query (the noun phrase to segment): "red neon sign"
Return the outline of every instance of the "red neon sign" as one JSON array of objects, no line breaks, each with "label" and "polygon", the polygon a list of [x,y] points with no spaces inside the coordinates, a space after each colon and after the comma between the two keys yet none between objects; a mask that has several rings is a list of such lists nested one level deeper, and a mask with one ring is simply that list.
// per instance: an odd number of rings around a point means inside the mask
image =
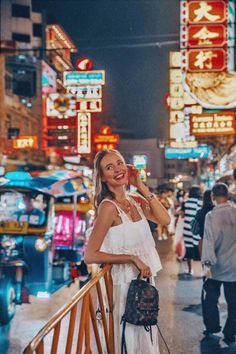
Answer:
[{"label": "red neon sign", "polygon": [[194,1],[188,2],[184,1],[183,8],[181,15],[182,23],[198,24],[207,23],[213,23],[211,24],[220,23],[224,23],[227,19],[227,3],[224,1]]},{"label": "red neon sign", "polygon": [[210,48],[208,49],[204,49],[198,50],[192,49],[187,52],[188,67],[188,71],[191,72],[217,71],[223,71],[227,69],[227,54],[225,50],[221,49]]},{"label": "red neon sign", "polygon": [[[226,28],[224,25],[220,24],[218,25],[194,25],[184,26],[183,31],[186,29],[186,38],[181,40],[187,40],[187,46],[191,48],[202,47],[222,47],[227,43]],[[185,34],[183,32],[183,37]]]}]

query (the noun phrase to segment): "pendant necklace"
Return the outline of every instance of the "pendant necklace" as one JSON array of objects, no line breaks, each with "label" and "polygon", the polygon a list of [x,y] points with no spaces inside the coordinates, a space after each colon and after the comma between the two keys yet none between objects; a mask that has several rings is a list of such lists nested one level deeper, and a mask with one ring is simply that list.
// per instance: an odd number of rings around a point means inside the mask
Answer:
[{"label": "pendant necklace", "polygon": [[124,202],[121,202],[117,201],[117,203],[126,214],[130,213],[131,209],[131,207],[130,203],[128,199],[125,199]]}]

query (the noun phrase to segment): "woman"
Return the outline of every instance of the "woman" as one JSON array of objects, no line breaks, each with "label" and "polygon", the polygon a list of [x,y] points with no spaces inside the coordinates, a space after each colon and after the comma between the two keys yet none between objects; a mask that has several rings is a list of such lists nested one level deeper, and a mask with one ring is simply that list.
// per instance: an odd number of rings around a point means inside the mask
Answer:
[{"label": "woman", "polygon": [[[192,186],[189,191],[189,195],[187,199],[183,205],[184,219],[184,228],[183,233],[186,252],[184,258],[188,259],[187,260],[188,270],[188,275],[192,275],[193,274],[192,267],[192,260],[195,259],[195,260],[199,258],[194,253],[194,244],[195,238],[191,230],[191,223],[194,218],[195,218],[197,211],[201,208],[202,204],[201,197],[201,191],[199,186]],[[198,241],[196,241],[197,246],[198,245]]]},{"label": "woman", "polygon": [[203,204],[201,209],[197,211],[197,213],[195,217],[196,222],[197,221],[199,228],[199,235],[201,239],[199,241],[199,251],[201,257],[202,249],[202,244],[204,232],[204,227],[206,214],[213,209],[214,205],[212,201],[211,194],[211,190],[206,190],[203,195]]},{"label": "woman", "polygon": [[[142,182],[139,176],[139,172],[134,166],[126,164],[121,154],[115,150],[104,150],[96,154],[94,163],[95,185],[95,205],[97,216],[94,225],[87,247],[85,258],[86,263],[98,263],[96,264],[108,263],[113,264],[112,270],[113,284],[114,319],[115,333],[114,331],[116,353],[120,353],[121,345],[121,333],[122,327],[120,324],[121,318],[124,312],[128,288],[131,280],[136,278],[140,274],[143,278],[151,277],[152,282],[155,275],[161,269],[161,265],[147,219],[164,225],[169,223],[170,219],[167,212],[157,199]],[[127,350],[129,354],[142,353],[156,354],[159,353],[158,341],[158,334],[155,327],[153,331],[153,345],[150,339],[150,333],[146,332],[143,327],[135,326],[127,323],[126,329],[127,343]],[[135,186],[140,194],[127,195],[126,191],[127,184]]]}]

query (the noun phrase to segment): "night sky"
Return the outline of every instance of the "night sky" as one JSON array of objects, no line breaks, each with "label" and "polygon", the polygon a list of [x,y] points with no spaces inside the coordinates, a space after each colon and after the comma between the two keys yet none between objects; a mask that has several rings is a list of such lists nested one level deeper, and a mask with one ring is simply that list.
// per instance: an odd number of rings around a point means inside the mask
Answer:
[{"label": "night sky", "polygon": [[[165,107],[164,99],[168,89],[168,54],[170,50],[178,50],[179,46],[177,43],[179,38],[179,0],[90,0],[83,1],[77,0],[37,0],[43,4],[48,13],[48,21],[59,23],[72,38],[79,50],[74,60],[79,57],[88,57],[94,61],[94,70],[106,69],[106,84],[103,90],[103,111],[101,115],[108,121],[116,122],[116,132],[120,133],[122,137],[139,138],[166,138],[168,133],[168,111]],[[165,45],[159,45],[160,42],[172,42]]]}]

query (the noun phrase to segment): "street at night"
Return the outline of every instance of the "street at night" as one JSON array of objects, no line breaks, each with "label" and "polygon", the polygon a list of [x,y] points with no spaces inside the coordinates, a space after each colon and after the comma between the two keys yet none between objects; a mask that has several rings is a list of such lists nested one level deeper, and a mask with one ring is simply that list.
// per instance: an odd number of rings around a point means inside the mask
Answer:
[{"label": "street at night", "polygon": [[236,354],[236,43],[236,0],[0,0],[0,354]]},{"label": "street at night", "polygon": [[[186,270],[186,264],[181,264],[176,261],[176,256],[173,250],[173,240],[158,242],[158,248],[163,264],[163,269],[158,277],[157,283],[157,287],[159,291],[160,300],[159,326],[172,354],[232,354],[236,353],[236,345],[227,346],[222,340],[222,336],[213,336],[210,338],[205,338],[203,334],[204,327],[202,322],[201,309],[201,301],[202,271],[199,262],[195,262],[194,267],[195,272],[193,277],[191,278],[183,274]],[[59,291],[49,299],[41,299],[31,298],[32,303],[23,305],[17,309],[17,313],[11,324],[1,328],[0,353],[9,354],[20,354],[29,341],[52,315],[74,295],[78,288],[78,283],[70,288],[65,288]],[[219,306],[222,308],[221,319],[223,325],[226,315],[226,307],[223,295]],[[166,349],[160,337],[159,340],[162,354],[166,353]]]}]

